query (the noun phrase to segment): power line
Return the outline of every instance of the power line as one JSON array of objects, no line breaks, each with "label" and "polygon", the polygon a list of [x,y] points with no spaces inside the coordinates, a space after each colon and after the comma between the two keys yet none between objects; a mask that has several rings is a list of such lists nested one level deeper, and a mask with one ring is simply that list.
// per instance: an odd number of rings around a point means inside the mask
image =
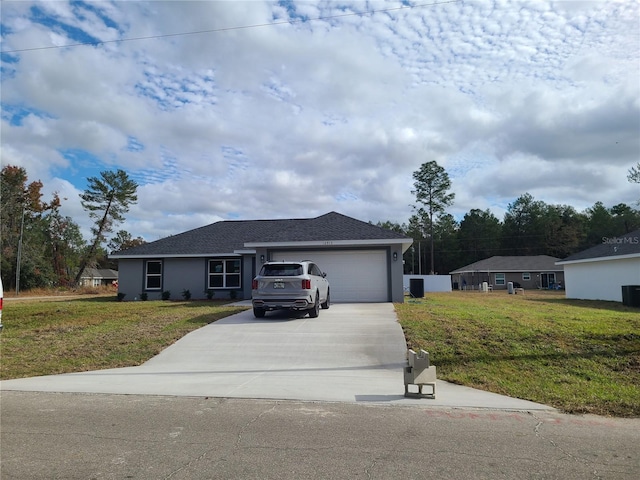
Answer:
[{"label": "power line", "polygon": [[103,45],[113,43],[155,39],[210,33],[217,33],[229,31],[274,26],[285,24],[297,24],[315,21],[319,21],[352,16],[362,16],[406,9],[420,8],[448,4],[460,2],[462,0],[444,0],[444,1],[415,5],[405,5],[398,7],[376,10],[361,13],[355,12],[319,17],[311,19],[286,20],[268,23],[238,26],[187,32],[137,37],[91,42],[83,42],[71,44],[28,48],[9,50],[1,50],[0,54],[9,54],[42,50],[68,48],[82,46],[92,46]]}]

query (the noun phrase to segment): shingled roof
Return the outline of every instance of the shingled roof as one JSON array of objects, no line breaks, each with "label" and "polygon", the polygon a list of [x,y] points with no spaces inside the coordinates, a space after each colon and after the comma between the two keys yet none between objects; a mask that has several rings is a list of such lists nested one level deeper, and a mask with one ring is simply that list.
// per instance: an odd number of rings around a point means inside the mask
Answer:
[{"label": "shingled roof", "polygon": [[510,272],[546,272],[561,271],[564,269],[556,265],[558,258],[545,255],[539,255],[535,256],[495,256],[473,263],[450,272],[450,274],[455,274],[477,272],[499,272],[503,273]]},{"label": "shingled roof", "polygon": [[617,237],[604,238],[601,244],[592,247],[572,255],[558,262],[559,266],[567,263],[600,259],[612,259],[616,257],[640,256],[640,229]]},{"label": "shingled roof", "polygon": [[411,240],[401,234],[335,212],[331,212],[318,217],[307,219],[257,220],[231,220],[218,222],[112,254],[110,258],[129,258],[144,257],[228,255],[259,244],[285,242],[323,242],[380,240],[385,241],[403,240],[410,244]]},{"label": "shingled roof", "polygon": [[118,271],[111,269],[99,269],[88,267],[83,270],[82,278],[93,278],[98,279],[98,278],[107,280],[111,279],[118,280]]}]

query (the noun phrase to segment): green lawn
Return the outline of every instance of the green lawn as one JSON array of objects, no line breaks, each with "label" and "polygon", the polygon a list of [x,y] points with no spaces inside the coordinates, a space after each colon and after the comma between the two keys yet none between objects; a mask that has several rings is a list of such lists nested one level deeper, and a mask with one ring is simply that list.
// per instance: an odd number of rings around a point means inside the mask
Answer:
[{"label": "green lawn", "polygon": [[64,299],[57,297],[42,301],[14,300],[4,301],[3,318],[4,329],[0,336],[0,379],[8,379],[138,365],[149,359],[186,334],[207,324],[246,309],[212,301],[192,302],[164,302],[160,301],[118,302],[111,296]]},{"label": "green lawn", "polygon": [[[528,292],[524,295],[509,295],[505,293],[454,292],[428,295],[423,299],[411,299],[395,307],[410,348],[428,350],[433,364],[437,366],[439,379],[551,405],[567,412],[640,417],[640,310],[609,302],[571,301],[558,292]],[[171,302],[119,302],[111,295],[73,299],[56,298],[43,301],[5,300],[3,318],[5,329],[0,335],[0,378],[5,379],[139,365],[191,331],[244,309],[215,301]]]},{"label": "green lawn", "polygon": [[423,299],[411,299],[395,307],[410,348],[428,350],[432,363],[438,367],[438,378],[464,385],[554,406],[566,412],[621,416],[640,416],[640,310],[609,302],[566,300],[562,292],[528,292],[524,295],[509,295],[505,292],[481,293],[476,291],[429,294]]}]

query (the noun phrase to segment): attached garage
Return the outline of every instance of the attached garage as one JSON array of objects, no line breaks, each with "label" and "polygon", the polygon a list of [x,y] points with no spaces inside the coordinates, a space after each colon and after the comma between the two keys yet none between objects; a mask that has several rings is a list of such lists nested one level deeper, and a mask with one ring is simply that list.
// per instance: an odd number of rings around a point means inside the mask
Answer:
[{"label": "attached garage", "polygon": [[313,260],[325,272],[330,283],[332,302],[387,302],[391,300],[391,294],[389,284],[390,273],[389,266],[389,249],[366,250],[352,249],[346,250],[307,250],[273,251],[269,257],[273,260]]}]

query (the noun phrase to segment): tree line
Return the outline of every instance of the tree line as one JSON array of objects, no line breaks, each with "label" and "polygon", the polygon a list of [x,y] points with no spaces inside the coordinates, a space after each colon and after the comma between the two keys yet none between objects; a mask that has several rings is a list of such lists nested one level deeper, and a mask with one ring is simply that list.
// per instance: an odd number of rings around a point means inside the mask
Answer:
[{"label": "tree line", "polygon": [[121,230],[115,233],[107,244],[107,235],[113,232],[115,227],[124,220],[124,215],[137,200],[137,184],[122,170],[101,172],[99,177],[90,177],[87,182],[88,188],[80,195],[83,208],[94,221],[91,231],[93,237],[88,241],[84,239],[79,226],[71,217],[62,215],[60,211],[63,199],[55,192],[48,201],[43,199],[42,181],[29,181],[26,170],[21,167],[9,165],[2,168],[0,175],[0,231],[1,247],[0,270],[5,290],[15,290],[57,286],[77,286],[86,267],[114,268],[107,258],[108,251],[120,250],[145,242],[139,237],[134,239],[128,232]]},{"label": "tree line", "polygon": [[[377,225],[409,236],[414,242],[404,255],[405,274],[446,273],[471,263],[496,255],[547,255],[562,258],[602,242],[604,237],[620,236],[640,228],[640,210],[623,203],[608,207],[600,201],[580,213],[569,205],[551,205],[525,193],[510,204],[503,218],[499,219],[489,210],[472,209],[459,221],[446,211],[454,199],[449,178],[444,169],[434,161],[423,164],[413,175],[416,200],[413,214],[406,223],[382,222]],[[107,257],[109,252],[121,250],[145,243],[141,237],[134,238],[125,230],[114,231],[136,199],[137,184],[122,170],[101,172],[99,177],[89,177],[86,190],[80,196],[83,208],[94,222],[91,230],[92,238],[85,241],[77,223],[71,217],[60,214],[62,199],[55,192],[49,200],[43,200],[42,181],[29,181],[26,170],[16,166],[4,166],[0,175],[0,230],[1,248],[0,269],[5,290],[77,285],[85,267],[118,268]],[[640,184],[640,164],[629,171],[628,181]]]},{"label": "tree line", "polygon": [[[546,255],[562,258],[603,242],[603,238],[620,236],[640,228],[640,210],[624,203],[608,207],[598,201],[591,207],[579,213],[573,206],[548,204],[526,192],[509,204],[503,219],[497,218],[490,210],[471,209],[459,222],[445,210],[454,201],[454,194],[449,191],[451,184],[446,171],[432,160],[424,164],[413,174],[416,203],[413,214],[407,223],[379,222],[379,226],[401,233],[413,239],[413,244],[404,255],[404,273],[421,274],[439,273],[446,274],[458,268],[492,256]],[[628,181],[634,183],[640,183],[640,163],[629,170]]]}]

